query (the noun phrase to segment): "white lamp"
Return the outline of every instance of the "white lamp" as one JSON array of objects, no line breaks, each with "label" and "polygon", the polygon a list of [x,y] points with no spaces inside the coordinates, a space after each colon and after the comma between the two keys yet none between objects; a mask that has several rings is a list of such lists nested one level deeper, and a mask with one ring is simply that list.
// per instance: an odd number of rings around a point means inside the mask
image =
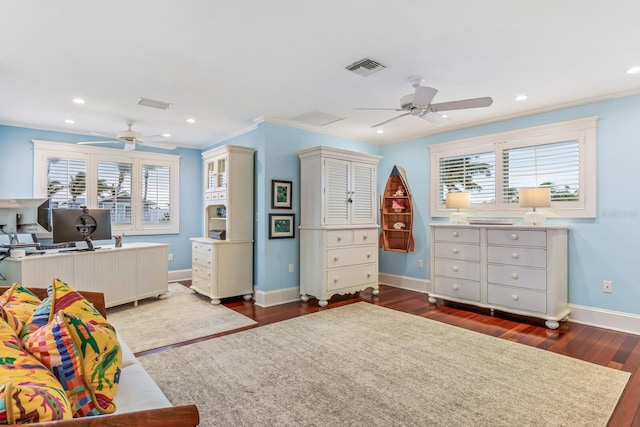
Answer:
[{"label": "white lamp", "polygon": [[451,213],[450,218],[451,222],[455,224],[467,224],[467,217],[465,213],[458,211],[461,209],[468,209],[470,206],[470,193],[466,192],[450,192],[446,194],[446,209],[456,209],[456,212]]},{"label": "white lamp", "polygon": [[527,224],[534,225],[542,224],[545,220],[545,215],[536,211],[536,208],[541,207],[550,207],[550,189],[547,187],[537,187],[535,188],[524,188],[519,190],[519,207],[529,207],[533,208],[532,211],[528,212],[524,215],[524,220]]}]

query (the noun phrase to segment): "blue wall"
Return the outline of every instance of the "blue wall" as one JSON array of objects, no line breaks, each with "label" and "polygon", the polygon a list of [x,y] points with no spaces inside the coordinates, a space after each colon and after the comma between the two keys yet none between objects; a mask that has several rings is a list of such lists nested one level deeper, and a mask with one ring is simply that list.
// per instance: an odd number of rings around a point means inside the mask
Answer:
[{"label": "blue wall", "polygon": [[[381,193],[394,163],[405,169],[415,205],[415,251],[409,254],[380,252],[380,272],[425,280],[429,278],[429,236],[428,225],[432,220],[429,213],[430,177],[429,145],[444,142],[590,116],[598,116],[598,170],[589,172],[598,174],[598,218],[590,219],[549,221],[570,224],[569,253],[569,301],[573,304],[631,313],[640,314],[640,284],[635,263],[640,261],[640,199],[634,192],[635,170],[640,158],[640,95],[606,101],[503,121],[382,146],[353,141],[266,122],[260,123],[256,129],[223,142],[256,148],[255,165],[255,236],[254,281],[258,289],[265,292],[299,286],[299,239],[268,239],[268,214],[287,212],[270,208],[271,179],[293,180],[293,212],[299,225],[300,198],[298,150],[321,145],[376,154],[384,156],[379,165],[378,186]],[[168,242],[176,260],[168,265],[170,270],[190,269],[190,237],[202,236],[202,194],[203,188],[201,150],[177,149],[175,153],[181,155],[180,235],[141,236],[135,240]],[[0,152],[3,158],[0,173],[0,198],[33,196],[33,166],[32,139],[72,142],[88,138],[84,136],[5,126],[0,126]],[[604,279],[613,281],[613,294],[603,294],[601,284]],[[289,273],[287,266],[295,263],[295,273]],[[423,260],[424,268],[417,269],[417,260]]]},{"label": "blue wall", "polygon": [[[189,238],[202,236],[202,196],[203,188],[201,151],[197,150],[180,148],[170,152],[180,156],[180,234],[175,234],[144,236],[125,236],[123,241],[131,240],[147,242],[169,243],[169,253],[173,253],[175,259],[168,264],[170,270],[191,269],[191,246]],[[0,179],[0,198],[26,198],[33,197],[33,147],[32,140],[38,140],[73,143],[79,141],[104,139],[88,136],[0,125],[0,152],[1,156]],[[140,150],[166,153],[168,151],[143,147],[136,150]]]}]

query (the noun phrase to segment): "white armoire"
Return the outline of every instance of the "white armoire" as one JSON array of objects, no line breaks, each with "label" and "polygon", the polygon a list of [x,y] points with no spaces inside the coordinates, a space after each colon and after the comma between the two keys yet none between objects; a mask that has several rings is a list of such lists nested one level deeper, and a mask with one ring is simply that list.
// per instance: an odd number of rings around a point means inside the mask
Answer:
[{"label": "white armoire", "polygon": [[254,150],[246,147],[227,145],[203,152],[204,170],[204,237],[192,239],[192,289],[211,298],[211,304],[220,304],[221,298],[242,295],[248,300],[252,298],[253,290],[253,224]]},{"label": "white armoire", "polygon": [[378,294],[378,248],[377,199],[377,164],[381,157],[374,155],[320,146],[298,151],[301,164],[300,266],[300,292],[302,301],[307,301],[312,296],[317,298],[319,306],[324,307],[332,295],[353,293],[372,287],[374,296]]}]

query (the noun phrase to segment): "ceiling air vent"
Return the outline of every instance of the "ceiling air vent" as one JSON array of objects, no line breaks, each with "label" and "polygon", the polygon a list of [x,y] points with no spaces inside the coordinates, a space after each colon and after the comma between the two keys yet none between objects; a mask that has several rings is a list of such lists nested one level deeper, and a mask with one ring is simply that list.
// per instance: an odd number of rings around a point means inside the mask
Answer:
[{"label": "ceiling air vent", "polygon": [[368,58],[364,58],[347,66],[346,69],[355,73],[362,76],[367,76],[386,67],[380,63],[372,59]]},{"label": "ceiling air vent", "polygon": [[146,98],[139,98],[138,105],[165,110],[169,109],[172,105],[172,103],[165,102]]}]

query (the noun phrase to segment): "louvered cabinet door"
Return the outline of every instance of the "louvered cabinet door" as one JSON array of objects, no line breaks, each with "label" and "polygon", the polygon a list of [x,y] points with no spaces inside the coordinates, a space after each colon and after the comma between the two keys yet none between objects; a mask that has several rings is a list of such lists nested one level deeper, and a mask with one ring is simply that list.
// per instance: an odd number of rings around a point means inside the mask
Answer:
[{"label": "louvered cabinet door", "polygon": [[375,165],[352,162],[351,167],[351,176],[350,195],[351,224],[370,224],[376,222],[376,167]]},{"label": "louvered cabinet door", "polygon": [[351,223],[350,208],[350,162],[341,160],[329,158],[325,160],[325,181],[324,185],[325,189],[324,208],[324,223],[328,225],[345,225]]}]

